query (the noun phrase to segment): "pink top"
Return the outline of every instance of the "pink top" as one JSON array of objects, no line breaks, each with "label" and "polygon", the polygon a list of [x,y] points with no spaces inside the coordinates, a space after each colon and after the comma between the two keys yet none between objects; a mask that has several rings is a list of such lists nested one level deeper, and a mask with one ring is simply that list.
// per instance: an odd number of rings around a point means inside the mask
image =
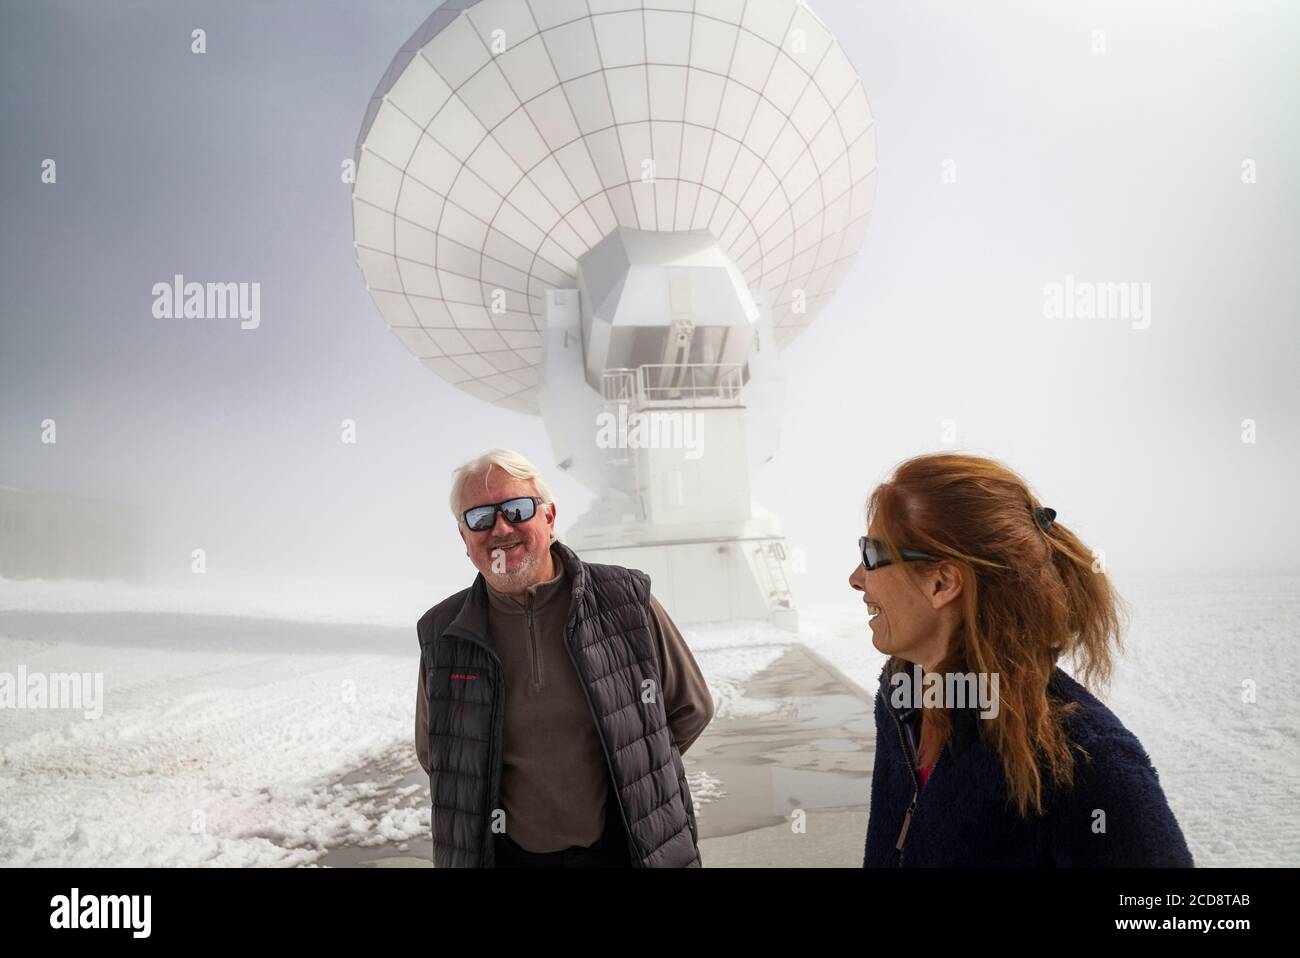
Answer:
[{"label": "pink top", "polygon": [[[922,787],[926,784],[934,765],[930,765],[922,768],[918,768],[918,775],[920,783]],[[924,749],[924,730],[923,730],[918,751],[919,755]]]}]

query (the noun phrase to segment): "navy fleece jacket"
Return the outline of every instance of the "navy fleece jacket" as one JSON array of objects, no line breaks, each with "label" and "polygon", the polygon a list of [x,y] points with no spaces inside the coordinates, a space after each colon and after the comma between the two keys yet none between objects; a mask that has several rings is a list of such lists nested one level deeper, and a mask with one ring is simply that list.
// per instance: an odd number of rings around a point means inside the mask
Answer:
[{"label": "navy fleece jacket", "polygon": [[[887,662],[875,700],[876,744],[864,867],[927,866],[972,867],[1192,867],[1193,860],[1181,830],[1164,796],[1156,771],[1138,740],[1103,703],[1058,668],[1049,683],[1049,696],[1078,703],[1080,709],[1066,720],[1066,734],[1089,753],[1091,760],[1077,758],[1074,787],[1067,793],[1044,784],[1044,813],[1022,817],[1010,802],[1000,757],[982,738],[977,709],[953,709],[953,732],[917,796],[913,760],[915,735],[906,732],[917,713],[897,710],[891,701]],[[895,846],[915,795],[916,802],[901,851]]]}]

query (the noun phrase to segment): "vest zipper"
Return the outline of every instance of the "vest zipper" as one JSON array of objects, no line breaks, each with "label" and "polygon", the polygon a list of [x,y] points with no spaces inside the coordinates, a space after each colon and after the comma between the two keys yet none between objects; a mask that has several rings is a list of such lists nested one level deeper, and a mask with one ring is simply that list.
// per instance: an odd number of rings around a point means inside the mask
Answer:
[{"label": "vest zipper", "polygon": [[602,752],[610,777],[614,797],[623,826],[624,839],[631,853],[631,858],[635,867],[641,867],[640,854],[636,847],[624,809],[607,742],[590,696],[584,674],[579,668],[571,646],[572,628],[571,623],[565,625],[565,648],[576,672],[583,681],[580,683],[602,746]]},{"label": "vest zipper", "polygon": [[503,715],[503,704],[500,692],[500,680],[503,673],[503,667],[500,658],[490,645],[462,629],[449,627],[444,633],[454,635],[480,647],[496,662],[496,672],[494,685],[492,731],[488,758],[490,793],[482,856],[483,867],[495,866],[495,848],[491,828],[492,812],[500,806],[500,762],[498,753],[502,735]]}]

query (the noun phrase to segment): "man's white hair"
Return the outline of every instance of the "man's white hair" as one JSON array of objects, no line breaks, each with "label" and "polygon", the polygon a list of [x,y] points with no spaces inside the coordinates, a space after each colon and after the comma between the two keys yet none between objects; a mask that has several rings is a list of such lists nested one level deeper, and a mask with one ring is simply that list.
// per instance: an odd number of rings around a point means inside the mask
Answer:
[{"label": "man's white hair", "polygon": [[548,485],[535,465],[524,456],[510,449],[494,448],[463,464],[454,471],[450,497],[450,508],[458,523],[463,522],[461,499],[466,482],[473,476],[488,474],[493,467],[501,469],[516,479],[531,480],[544,504],[554,502]]}]

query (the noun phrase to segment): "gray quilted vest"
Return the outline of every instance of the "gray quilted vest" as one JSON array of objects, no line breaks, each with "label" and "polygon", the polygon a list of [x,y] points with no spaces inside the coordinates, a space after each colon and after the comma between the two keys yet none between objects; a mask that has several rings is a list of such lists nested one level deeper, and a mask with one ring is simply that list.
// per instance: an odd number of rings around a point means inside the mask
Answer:
[{"label": "gray quilted vest", "polygon": [[[634,866],[645,867],[700,867],[697,825],[681,756],[670,734],[661,692],[659,665],[652,632],[649,577],[642,571],[584,561],[558,541],[552,553],[563,562],[573,584],[565,641],[597,724],[618,805],[608,813],[621,815]],[[437,867],[493,867],[493,812],[499,809],[504,693],[500,662],[487,636],[487,592],[481,573],[471,587],[437,604],[420,619],[417,627],[428,696],[428,722],[433,859]],[[646,682],[654,692],[653,702],[642,702]]]}]

